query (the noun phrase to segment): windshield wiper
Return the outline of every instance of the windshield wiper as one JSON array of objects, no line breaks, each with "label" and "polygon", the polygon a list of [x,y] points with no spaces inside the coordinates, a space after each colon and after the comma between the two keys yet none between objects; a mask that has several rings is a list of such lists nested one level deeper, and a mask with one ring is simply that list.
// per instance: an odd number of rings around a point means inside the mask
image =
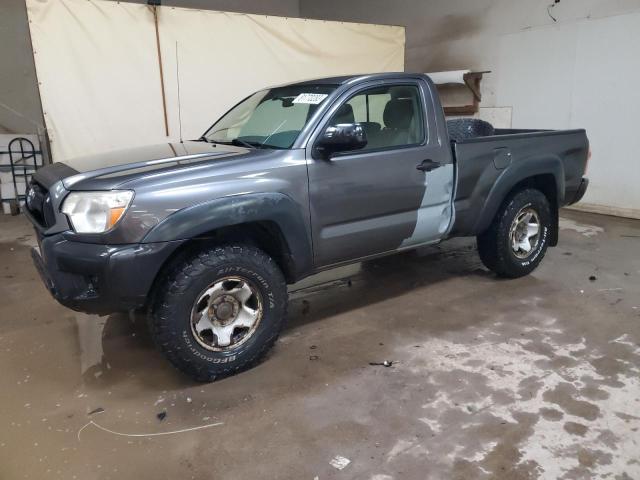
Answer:
[{"label": "windshield wiper", "polygon": [[267,147],[260,143],[256,142],[250,142],[239,138],[235,138],[227,142],[217,141],[212,142],[217,143],[228,145],[240,146],[252,149],[256,149],[267,148]]},{"label": "windshield wiper", "polygon": [[252,143],[242,140],[238,138],[233,138],[230,143],[233,145],[239,146],[243,146],[248,148],[255,149],[259,148],[262,146],[260,144]]},{"label": "windshield wiper", "polygon": [[281,147],[274,146],[257,142],[250,142],[239,138],[235,138],[230,141],[207,140],[209,143],[227,145],[240,146],[252,149],[280,149]]}]

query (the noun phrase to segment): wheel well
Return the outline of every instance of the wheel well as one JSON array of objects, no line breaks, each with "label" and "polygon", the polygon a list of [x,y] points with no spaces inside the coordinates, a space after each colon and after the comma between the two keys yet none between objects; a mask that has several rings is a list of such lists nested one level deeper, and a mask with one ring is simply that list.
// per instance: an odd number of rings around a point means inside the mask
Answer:
[{"label": "wheel well", "polygon": [[251,222],[219,228],[202,234],[184,243],[172,253],[159,270],[151,288],[148,303],[160,280],[167,277],[173,266],[186,257],[193,254],[204,247],[222,244],[237,243],[250,244],[260,249],[273,258],[281,270],[287,282],[292,284],[295,280],[295,267],[289,246],[279,227],[275,222],[267,221]]},{"label": "wheel well", "polygon": [[558,200],[556,180],[554,174],[541,174],[535,176],[529,177],[521,181],[515,185],[505,199],[505,201],[516,193],[525,189],[530,188],[538,190],[544,194],[548,201],[550,206],[553,223],[549,245],[556,246],[558,242],[559,221],[558,214],[559,205]]},{"label": "wheel well", "polygon": [[545,195],[552,206],[558,204],[557,199],[557,186],[555,176],[552,174],[542,174],[526,178],[515,185],[511,191],[511,194],[527,188],[533,188],[539,190]]}]

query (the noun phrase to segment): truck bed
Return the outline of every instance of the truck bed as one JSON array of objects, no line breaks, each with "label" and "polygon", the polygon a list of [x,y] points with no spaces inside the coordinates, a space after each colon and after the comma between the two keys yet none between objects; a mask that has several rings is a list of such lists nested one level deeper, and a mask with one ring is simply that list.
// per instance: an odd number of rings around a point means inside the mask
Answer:
[{"label": "truck bed", "polygon": [[456,214],[452,235],[476,235],[487,228],[504,197],[503,189],[511,190],[515,184],[526,178],[537,187],[553,195],[558,207],[577,202],[584,192],[583,178],[588,160],[589,145],[585,130],[581,129],[560,131],[546,130],[494,129],[494,135],[474,137],[452,142],[452,150],[456,164],[457,186],[454,201]]}]

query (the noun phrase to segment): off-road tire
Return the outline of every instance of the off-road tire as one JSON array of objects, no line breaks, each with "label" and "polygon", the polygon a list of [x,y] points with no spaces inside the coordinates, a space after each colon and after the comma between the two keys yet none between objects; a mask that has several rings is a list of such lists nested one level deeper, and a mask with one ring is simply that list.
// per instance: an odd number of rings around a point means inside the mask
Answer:
[{"label": "off-road tire", "polygon": [[[233,244],[206,248],[180,261],[170,269],[165,281],[160,284],[154,296],[149,317],[149,329],[156,346],[176,368],[197,381],[206,382],[227,376],[248,368],[258,362],[273,345],[277,338],[285,321],[287,305],[287,287],[283,274],[273,259],[256,247],[240,244]],[[234,275],[241,276],[252,282],[259,291],[262,298],[262,318],[255,331],[246,342],[222,351],[213,351],[202,346],[194,336],[191,326],[191,315],[194,302],[203,289],[223,277]]]},{"label": "off-road tire", "polygon": [[[517,278],[527,275],[536,269],[546,253],[551,235],[552,221],[552,216],[549,203],[545,195],[538,190],[529,188],[516,192],[508,197],[496,214],[489,228],[477,238],[478,251],[483,264],[499,276],[509,278]],[[540,236],[536,246],[525,259],[516,257],[511,247],[510,228],[518,212],[527,207],[531,208],[537,212],[540,220]]]}]

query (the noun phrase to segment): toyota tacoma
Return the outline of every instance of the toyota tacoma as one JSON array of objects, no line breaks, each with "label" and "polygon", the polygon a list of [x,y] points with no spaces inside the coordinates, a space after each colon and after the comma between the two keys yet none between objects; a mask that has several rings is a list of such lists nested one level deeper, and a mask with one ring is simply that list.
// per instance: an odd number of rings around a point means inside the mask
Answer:
[{"label": "toyota tacoma", "polygon": [[253,365],[274,343],[286,319],[288,285],[325,269],[436,243],[452,237],[475,236],[481,261],[498,276],[514,278],[529,274],[539,265],[548,247],[558,244],[558,208],[580,201],[588,185],[585,174],[590,148],[584,129],[562,131],[495,129],[489,123],[474,119],[446,120],[435,86],[425,74],[388,73],[319,79],[265,89],[246,97],[226,113],[197,140],[155,145],[97,155],[44,167],[33,175],[26,200],[26,213],[36,229],[39,246],[32,251],[33,260],[47,288],[60,303],[75,310],[103,315],[119,311],[146,309],[153,340],[173,365],[198,381],[210,381]]}]

